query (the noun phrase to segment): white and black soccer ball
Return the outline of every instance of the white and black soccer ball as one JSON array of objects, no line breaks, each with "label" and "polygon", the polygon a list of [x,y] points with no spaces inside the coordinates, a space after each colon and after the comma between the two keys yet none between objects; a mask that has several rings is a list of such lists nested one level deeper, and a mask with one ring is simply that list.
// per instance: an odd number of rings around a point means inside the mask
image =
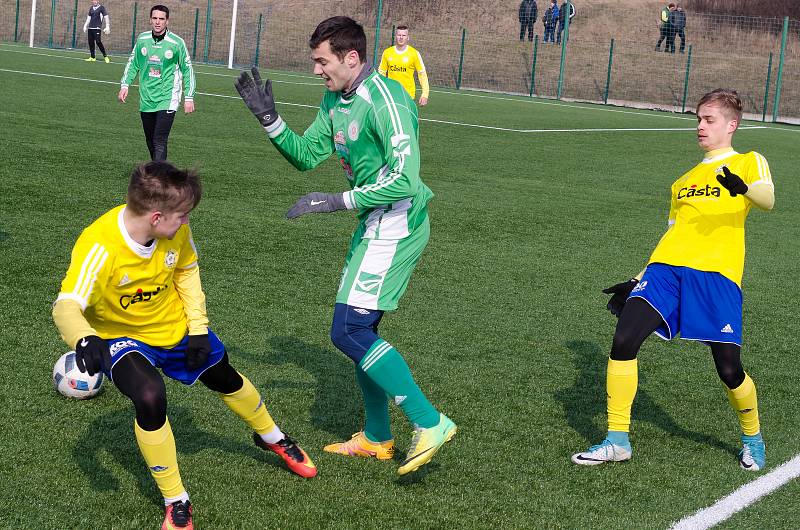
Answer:
[{"label": "white and black soccer ball", "polygon": [[80,399],[86,399],[91,398],[98,394],[101,390],[104,378],[103,373],[98,373],[92,376],[79,370],[76,364],[74,351],[70,351],[61,356],[55,364],[53,371],[53,382],[56,390],[63,395],[69,398]]}]

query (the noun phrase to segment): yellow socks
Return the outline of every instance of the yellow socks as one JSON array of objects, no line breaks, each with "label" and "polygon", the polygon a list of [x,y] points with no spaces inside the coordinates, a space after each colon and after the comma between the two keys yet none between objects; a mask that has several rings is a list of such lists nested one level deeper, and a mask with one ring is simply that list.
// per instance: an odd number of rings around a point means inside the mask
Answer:
[{"label": "yellow socks", "polygon": [[276,424],[268,412],[258,391],[246,377],[241,374],[243,384],[242,388],[235,392],[230,394],[220,394],[222,399],[228,407],[250,426],[255,432],[261,435],[268,433],[276,428]]},{"label": "yellow socks", "polygon": [[178,468],[175,441],[168,419],[163,426],[154,431],[145,431],[135,421],[135,436],[143,457],[157,485],[165,499],[188,498],[181,480]]},{"label": "yellow socks", "polygon": [[609,359],[607,367],[607,397],[608,431],[614,431],[629,432],[631,417],[632,404],[637,390],[638,380],[638,364],[637,359],[626,361],[620,361]]},{"label": "yellow socks", "polygon": [[760,433],[760,426],[757,405],[757,399],[756,388],[753,381],[748,374],[745,374],[745,378],[741,385],[734,389],[727,389],[728,398],[731,405],[736,411],[743,433],[750,436]]}]

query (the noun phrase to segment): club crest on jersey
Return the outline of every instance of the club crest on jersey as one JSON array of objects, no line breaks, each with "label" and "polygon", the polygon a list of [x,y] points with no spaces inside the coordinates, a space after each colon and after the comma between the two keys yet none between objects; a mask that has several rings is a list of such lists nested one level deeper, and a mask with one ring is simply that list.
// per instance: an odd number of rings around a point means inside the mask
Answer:
[{"label": "club crest on jersey", "polygon": [[344,145],[346,144],[345,136],[343,131],[339,131],[334,135],[334,140],[335,144]]},{"label": "club crest on jersey", "polygon": [[362,271],[356,281],[355,290],[358,291],[377,296],[383,281],[383,276]]},{"label": "club crest on jersey", "polygon": [[146,47],[142,47],[141,49],[141,53],[143,56],[147,56],[147,49]]},{"label": "club crest on jersey", "polygon": [[177,252],[173,249],[171,249],[166,252],[164,259],[164,264],[167,268],[171,269],[175,267],[177,260]]},{"label": "club crest on jersey", "polygon": [[681,188],[677,195],[677,199],[680,199],[696,197],[711,197],[711,196],[719,198],[721,195],[721,190],[719,186],[712,187],[707,184],[703,187],[698,187],[697,183],[692,185],[692,186]]},{"label": "club crest on jersey", "polygon": [[348,137],[353,141],[357,141],[359,134],[359,125],[357,121],[354,120],[349,123],[348,129]]},{"label": "club crest on jersey", "polygon": [[173,57],[173,53],[172,50],[166,50],[164,54],[164,56],[166,59],[170,59]]}]

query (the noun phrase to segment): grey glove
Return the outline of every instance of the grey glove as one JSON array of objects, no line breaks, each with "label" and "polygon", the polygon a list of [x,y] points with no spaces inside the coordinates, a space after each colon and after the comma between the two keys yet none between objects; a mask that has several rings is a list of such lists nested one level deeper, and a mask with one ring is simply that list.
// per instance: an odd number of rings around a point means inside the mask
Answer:
[{"label": "grey glove", "polygon": [[276,121],[279,116],[276,109],[271,86],[271,81],[267,80],[262,86],[262,80],[257,66],[251,69],[252,75],[252,79],[246,71],[241,72],[240,76],[234,83],[237,90],[247,106],[260,122],[262,126],[267,127]]},{"label": "grey glove", "polygon": [[317,192],[312,192],[298,199],[286,214],[287,218],[293,219],[305,214],[312,213],[327,213],[336,211],[346,209],[342,193],[332,194]]}]

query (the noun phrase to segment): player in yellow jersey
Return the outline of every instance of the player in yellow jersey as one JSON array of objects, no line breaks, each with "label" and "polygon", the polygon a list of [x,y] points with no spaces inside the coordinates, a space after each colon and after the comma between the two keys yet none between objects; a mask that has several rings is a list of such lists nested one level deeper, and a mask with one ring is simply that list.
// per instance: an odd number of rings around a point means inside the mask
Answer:
[{"label": "player in yellow jersey", "polygon": [[672,197],[667,230],[652,254],[644,271],[634,278],[605,290],[611,296],[608,309],[619,318],[610,353],[606,375],[608,435],[601,443],[571,457],[575,464],[590,465],[631,459],[632,451],[628,436],[632,405],[638,385],[637,353],[644,340],[653,332],[667,340],[677,336],[709,345],[719,377],[725,385],[730,402],[737,414],[742,431],[739,463],[744,470],[757,471],[765,467],[765,446],[760,430],[755,384],[741,365],[742,307],[741,282],[745,257],[744,224],[752,206],[771,211],[774,204],[774,189],[767,161],[757,152],[738,153],[732,149],[732,138],[741,121],[742,105],[736,91],[717,89],[703,96],[697,107],[697,139],[706,157],[671,185]]},{"label": "player in yellow jersey", "polygon": [[72,259],[53,309],[53,318],[68,347],[75,348],[77,368],[92,374],[103,371],[123,394],[132,400],[135,408],[134,432],[140,451],[165,500],[166,513],[162,528],[192,528],[191,505],[178,470],[175,442],[166,413],[166,389],[158,368],[167,376],[190,386],[198,380],[219,394],[224,403],[252,428],[255,445],[278,454],[293,472],[305,477],[316,476],[316,467],[301,448],[277,427],[253,384],[231,366],[223,343],[208,326],[204,295],[201,284],[196,251],[187,218],[202,197],[198,174],[161,161],[142,164],[133,170],[128,187],[127,203],[108,211],[82,232],[72,250]]},{"label": "player in yellow jersey", "polygon": [[428,78],[424,63],[419,52],[409,44],[409,31],[407,25],[401,25],[396,28],[395,37],[395,45],[383,51],[379,68],[379,73],[384,76],[398,81],[405,89],[413,99],[416,93],[416,85],[414,79],[414,74],[416,71],[422,90],[421,96],[418,101],[420,106],[424,106],[428,103],[429,91]]}]

